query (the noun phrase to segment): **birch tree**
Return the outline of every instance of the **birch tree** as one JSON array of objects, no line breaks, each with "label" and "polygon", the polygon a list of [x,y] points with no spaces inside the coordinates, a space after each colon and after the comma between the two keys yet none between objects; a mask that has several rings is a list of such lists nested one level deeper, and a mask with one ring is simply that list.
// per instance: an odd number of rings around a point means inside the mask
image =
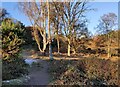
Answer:
[{"label": "birch tree", "polygon": [[49,56],[52,61],[53,57],[52,52],[51,39],[52,41],[51,34],[50,30],[51,32],[50,27],[50,4],[48,0],[47,0],[47,4],[48,14],[48,32],[49,44]]},{"label": "birch tree", "polygon": [[87,24],[87,20],[85,19],[83,20],[82,20],[78,23],[80,24],[74,25],[73,29],[74,27],[73,36],[71,37],[71,41],[72,45],[71,43],[73,54],[76,54],[77,49],[82,45],[80,43],[81,39],[85,39],[90,37],[90,32],[88,31]]},{"label": "birch tree", "polygon": [[107,43],[108,48],[107,46],[108,55],[107,55],[109,59],[111,56],[111,48],[110,50],[111,42],[111,37],[110,32],[115,29],[114,28],[116,25],[117,17],[115,13],[107,13],[109,14],[105,14],[102,16],[101,17],[99,21],[99,24],[97,26],[98,32],[101,34],[107,34],[108,44]]},{"label": "birch tree", "polygon": [[[51,37],[50,33],[51,35],[50,31],[51,33],[50,28],[50,7],[48,1],[46,2],[41,2],[43,1],[37,2],[36,2],[33,0],[35,2],[23,2],[19,3],[19,7],[23,12],[29,19],[33,27],[34,34],[34,38],[35,38],[37,44],[40,51],[41,52],[44,54],[48,43],[49,43],[49,50],[51,50],[50,55],[52,52],[52,50],[50,44],[51,46]],[[40,39],[39,34],[40,33],[42,37],[42,39]],[[43,44],[40,44],[40,42],[43,42]],[[43,48],[41,48],[41,45],[43,45]],[[48,37],[47,35],[48,32]]]},{"label": "birch tree", "polygon": [[61,9],[56,9],[58,10],[60,15],[61,15],[61,17],[63,28],[62,27],[65,37],[65,38],[67,42],[68,48],[67,46],[68,49],[68,53],[67,51],[68,56],[70,56],[71,46],[71,40],[74,35],[73,33],[75,30],[74,24],[75,25],[79,25],[80,20],[83,18],[85,13],[90,10],[88,6],[87,8],[87,2],[86,1],[80,2],[76,2],[78,1],[74,2],[60,2],[62,3],[61,6],[62,7],[56,7]]},{"label": "birch tree", "polygon": [[62,14],[61,16],[62,13],[59,11],[63,9],[61,9],[62,3],[58,2],[53,2],[51,3],[52,7],[52,9],[53,15],[52,13],[53,17],[51,18],[52,24],[53,22],[53,27],[54,27],[53,31],[55,35],[56,36],[54,36],[57,41],[57,49],[58,47],[57,51],[58,49],[58,55],[60,52],[60,40],[62,37],[61,38],[62,33],[62,29],[61,20],[62,22],[61,18]]}]

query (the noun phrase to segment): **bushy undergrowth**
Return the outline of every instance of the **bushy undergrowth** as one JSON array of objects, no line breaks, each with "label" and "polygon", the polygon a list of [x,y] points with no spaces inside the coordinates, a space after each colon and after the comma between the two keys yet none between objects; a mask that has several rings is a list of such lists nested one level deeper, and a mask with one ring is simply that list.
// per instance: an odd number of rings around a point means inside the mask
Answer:
[{"label": "bushy undergrowth", "polygon": [[53,77],[54,75],[54,82],[50,83],[52,84],[63,85],[118,85],[118,66],[117,62],[113,62],[109,60],[106,60],[94,58],[90,58],[88,59],[89,58],[81,60],[75,61],[71,61],[63,60],[57,61],[55,60],[49,64],[51,64],[50,70],[49,68],[49,72],[50,72]]},{"label": "bushy undergrowth", "polygon": [[25,27],[21,22],[11,18],[5,18],[1,23],[0,33],[2,33],[1,37],[2,49],[1,48],[2,54],[2,80],[6,80],[15,79],[27,73],[28,72],[27,68],[27,64],[25,63],[24,59],[20,57],[20,52],[22,48],[22,46],[24,42],[24,33]]},{"label": "bushy undergrowth", "polygon": [[[49,66],[51,66],[48,71],[50,72],[53,77],[53,79],[58,79],[59,77],[57,76],[59,76],[64,72],[67,70],[67,65],[70,63],[67,61],[62,62],[64,61],[62,60],[58,61],[54,60],[49,62],[51,63],[49,64],[53,64]],[[58,74],[58,72],[59,72],[59,73]]]},{"label": "bushy undergrowth", "polygon": [[13,56],[15,57],[11,57],[5,60],[4,58],[2,61],[2,80],[6,80],[15,79],[21,77],[23,75],[27,74],[28,72],[28,68],[27,70],[28,66],[25,62],[24,59],[17,56]]}]

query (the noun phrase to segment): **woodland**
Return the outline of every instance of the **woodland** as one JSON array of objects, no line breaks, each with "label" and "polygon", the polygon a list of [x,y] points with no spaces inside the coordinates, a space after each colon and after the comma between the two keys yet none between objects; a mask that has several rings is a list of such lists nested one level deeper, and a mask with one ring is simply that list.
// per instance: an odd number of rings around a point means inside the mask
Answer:
[{"label": "woodland", "polygon": [[118,79],[119,73],[119,68],[118,70],[119,63],[118,63],[120,55],[120,45],[119,47],[120,39],[120,30],[115,28],[115,26],[118,26],[117,21],[118,16],[114,13],[108,13],[101,15],[98,24],[94,27],[97,31],[98,35],[93,35],[88,28],[88,20],[85,13],[94,11],[94,8],[90,8],[86,0],[82,2],[47,2],[49,1],[43,2],[18,2],[18,10],[26,16],[27,16],[30,22],[31,22],[31,26],[26,26],[20,21],[15,18],[10,16],[6,9],[0,7],[0,39],[0,44],[1,46],[0,51],[0,55],[1,59],[0,62],[2,66],[2,87],[18,87],[15,85],[19,85],[22,87],[29,85],[29,87],[33,87],[37,85],[57,85],[55,86],[62,85],[72,85],[83,86],[87,85],[89,87],[96,86],[94,87],[100,86],[100,87],[109,85],[114,86],[119,86],[120,82],[119,77]]}]

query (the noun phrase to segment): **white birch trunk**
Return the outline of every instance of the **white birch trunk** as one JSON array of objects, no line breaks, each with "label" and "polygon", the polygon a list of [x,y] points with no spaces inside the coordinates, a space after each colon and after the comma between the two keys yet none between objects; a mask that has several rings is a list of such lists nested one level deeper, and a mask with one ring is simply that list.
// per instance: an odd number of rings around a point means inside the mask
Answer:
[{"label": "white birch trunk", "polygon": [[68,56],[70,56],[70,39],[68,39]]},{"label": "white birch trunk", "polygon": [[108,55],[107,55],[109,59],[111,57],[110,46],[111,41],[110,36],[108,33]]},{"label": "white birch trunk", "polygon": [[59,39],[57,34],[57,43],[58,51],[58,55],[60,52],[60,44]]},{"label": "white birch trunk", "polygon": [[49,56],[50,60],[53,60],[52,49],[51,43],[51,39],[50,26],[50,6],[48,0],[47,0],[48,12],[48,31],[49,43]]}]

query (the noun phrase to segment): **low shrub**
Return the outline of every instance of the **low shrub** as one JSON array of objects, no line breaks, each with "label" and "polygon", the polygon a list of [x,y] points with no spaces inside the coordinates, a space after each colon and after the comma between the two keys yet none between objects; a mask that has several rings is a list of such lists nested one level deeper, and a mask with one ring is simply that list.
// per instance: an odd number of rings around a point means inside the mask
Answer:
[{"label": "low shrub", "polygon": [[52,76],[56,77],[56,80],[52,83],[50,84],[65,85],[101,85],[99,86],[108,85],[118,85],[118,64],[117,62],[113,62],[109,60],[100,59],[94,58],[86,58],[86,59],[75,61],[66,61],[68,60],[55,61],[51,63],[53,65],[49,68],[53,70],[51,70]]},{"label": "low shrub", "polygon": [[23,58],[22,58],[15,56],[13,57],[11,57],[7,59],[2,59],[2,80],[6,80],[15,79],[22,76],[23,75],[27,74],[28,72],[28,66],[30,66],[26,64]]},{"label": "low shrub", "polygon": [[5,80],[15,79],[23,75],[28,73],[27,66],[28,66],[25,62],[23,58],[20,57],[20,52],[25,41],[25,34],[24,36],[25,27],[21,22],[11,18],[6,18],[2,21],[1,22],[0,34],[1,33],[3,34],[1,35],[2,37],[0,41],[2,44],[2,51],[1,49],[2,53],[2,79]]},{"label": "low shrub", "polygon": [[[58,61],[56,60],[52,60],[54,61],[50,61],[50,64],[51,68],[49,68],[48,72],[51,73],[52,77],[53,75],[53,79],[58,79],[58,75],[59,76],[64,72],[67,70],[67,66],[69,62],[67,61],[62,60]],[[59,72],[59,73],[58,74],[58,72]]]},{"label": "low shrub", "polygon": [[[94,80],[95,82],[95,80],[99,81],[99,85],[101,83],[106,83],[108,85],[118,85],[118,63],[117,62],[113,62],[109,60],[100,59],[92,58],[93,59],[88,59],[84,60],[85,62],[85,67],[86,77],[87,77],[91,80],[95,79]],[[93,83],[96,84],[96,82]]]}]

